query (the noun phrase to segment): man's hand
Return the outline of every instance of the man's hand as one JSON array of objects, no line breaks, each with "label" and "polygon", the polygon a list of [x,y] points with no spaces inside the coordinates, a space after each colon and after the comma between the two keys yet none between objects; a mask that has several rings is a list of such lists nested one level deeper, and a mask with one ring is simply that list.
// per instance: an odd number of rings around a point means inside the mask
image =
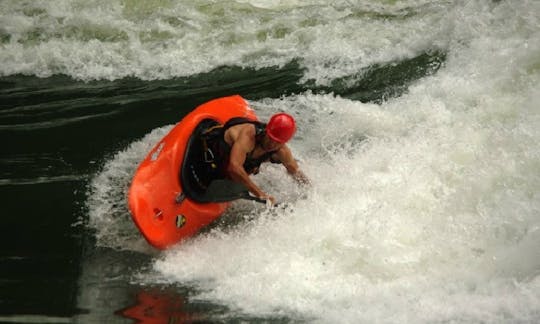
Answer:
[{"label": "man's hand", "polygon": [[259,195],[259,198],[267,201],[267,203],[269,202],[271,206],[274,206],[276,204],[276,200],[273,196],[265,194],[261,194],[263,195]]},{"label": "man's hand", "polygon": [[287,146],[283,146],[275,155],[275,159],[281,162],[286,169],[289,175],[291,175],[295,181],[299,184],[304,185],[311,185],[311,181],[309,179],[300,169],[297,160],[293,156],[290,150]]}]

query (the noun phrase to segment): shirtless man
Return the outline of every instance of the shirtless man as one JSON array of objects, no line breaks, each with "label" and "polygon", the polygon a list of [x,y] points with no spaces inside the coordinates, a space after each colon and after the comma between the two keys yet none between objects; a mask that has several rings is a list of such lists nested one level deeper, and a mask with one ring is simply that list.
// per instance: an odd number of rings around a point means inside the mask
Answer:
[{"label": "shirtless man", "polygon": [[275,198],[265,192],[250,179],[250,175],[258,173],[259,166],[265,162],[281,163],[292,177],[300,184],[310,184],[309,180],[300,169],[289,148],[286,144],[293,136],[296,130],[295,120],[291,115],[284,113],[277,113],[271,117],[267,124],[242,118],[234,118],[228,121],[222,128],[220,134],[212,144],[213,150],[218,152],[221,162],[220,168],[224,176],[236,182],[244,184],[253,195],[262,199],[269,200],[275,205]]}]

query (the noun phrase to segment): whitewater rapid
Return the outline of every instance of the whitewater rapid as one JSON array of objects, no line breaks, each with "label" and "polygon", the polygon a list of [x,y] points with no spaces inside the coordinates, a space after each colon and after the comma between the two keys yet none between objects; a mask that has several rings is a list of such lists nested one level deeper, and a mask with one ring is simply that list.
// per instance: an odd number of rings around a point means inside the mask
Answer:
[{"label": "whitewater rapid", "polygon": [[[45,77],[55,74],[65,74],[79,80],[107,79],[112,80],[128,77],[135,77],[146,80],[166,79],[203,73],[221,66],[256,67],[282,66],[293,60],[298,60],[307,71],[305,78],[323,84],[341,76],[358,73],[361,69],[380,62],[398,61],[416,56],[428,50],[446,49],[447,45],[444,35],[448,27],[439,23],[444,20],[446,1],[402,1],[389,5],[367,1],[335,1],[330,5],[323,1],[157,1],[103,1],[40,0],[31,2],[19,1],[3,1],[0,5],[0,62],[10,62],[0,65],[0,75],[24,74]],[[418,15],[423,19],[406,19]]]},{"label": "whitewater rapid", "polygon": [[[272,211],[248,202],[239,202],[224,218],[240,213],[245,220],[224,228],[218,227],[157,256],[150,273],[137,274],[137,280],[145,283],[191,284],[198,292],[190,298],[221,303],[231,308],[231,312],[256,316],[282,316],[328,323],[437,323],[441,322],[534,323],[540,319],[540,116],[538,106],[540,99],[540,4],[535,1],[409,1],[371,5],[366,2],[329,6],[314,2],[309,6],[272,1],[237,1],[232,5],[244,9],[241,23],[237,23],[240,14],[225,4],[216,4],[226,28],[215,32],[213,24],[193,25],[176,31],[185,35],[157,48],[141,43],[144,52],[168,53],[171,59],[152,55],[158,62],[147,65],[121,60],[113,77],[132,74],[142,78],[167,77],[198,72],[222,64],[258,66],[280,64],[300,55],[308,69],[306,76],[322,83],[377,62],[392,60],[434,47],[443,48],[448,54],[441,70],[412,84],[406,94],[378,105],[349,100],[338,96],[307,93],[249,102],[263,120],[275,111],[288,111],[298,119],[299,131],[290,146],[314,184],[304,192],[275,165],[268,166],[254,179],[287,205]],[[101,208],[124,195],[111,178],[126,184],[137,162],[167,128],[136,142],[112,159],[94,183],[93,199],[101,202]],[[98,231],[107,227],[100,222],[108,212],[90,214]],[[110,77],[99,67],[94,72],[84,71],[83,77]],[[193,59],[186,51],[206,46],[205,55]],[[149,66],[163,68],[164,74],[153,75]],[[125,206],[115,211],[127,216]],[[267,28],[273,34],[260,34]],[[109,235],[102,235],[106,246]]]}]

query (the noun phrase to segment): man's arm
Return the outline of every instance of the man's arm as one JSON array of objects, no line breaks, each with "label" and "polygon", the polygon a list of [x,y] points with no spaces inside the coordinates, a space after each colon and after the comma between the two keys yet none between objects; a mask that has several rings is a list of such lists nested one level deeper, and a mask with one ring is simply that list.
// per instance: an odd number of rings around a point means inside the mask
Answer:
[{"label": "man's arm", "polygon": [[312,183],[307,176],[301,171],[297,162],[294,158],[290,149],[285,145],[275,154],[278,160],[284,165],[288,172],[293,178],[297,183],[304,185],[309,185]]},{"label": "man's arm", "polygon": [[255,131],[254,127],[243,127],[232,139],[233,143],[231,149],[227,172],[232,180],[243,184],[247,187],[249,191],[257,197],[264,199],[270,199],[274,204],[275,200],[273,197],[268,195],[259,188],[251,179],[248,174],[244,169],[243,165],[247,154],[252,151],[255,145],[254,134],[255,136]]}]

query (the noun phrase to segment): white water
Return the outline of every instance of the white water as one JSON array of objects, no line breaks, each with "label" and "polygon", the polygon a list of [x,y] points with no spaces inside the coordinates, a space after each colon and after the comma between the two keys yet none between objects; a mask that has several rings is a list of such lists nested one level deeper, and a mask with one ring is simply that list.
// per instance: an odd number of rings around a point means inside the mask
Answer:
[{"label": "white water", "polygon": [[[448,1],[429,2],[424,0],[396,1],[333,1],[332,6],[321,0],[303,1],[269,1],[263,0],[239,1],[101,0],[42,0],[28,1],[7,0],[0,2],[0,69],[0,76],[19,73],[44,77],[54,74],[65,74],[81,80],[112,79],[133,76],[143,79],[164,79],[206,72],[223,65],[258,67],[283,65],[298,57],[308,70],[306,77],[315,79],[321,83],[345,75],[354,74],[371,64],[412,57],[431,49],[446,48],[446,40],[443,34],[447,31],[444,7]],[[418,14],[418,19],[403,19],[407,14]],[[382,14],[387,15],[391,20],[375,19]]]},{"label": "white water", "polygon": [[152,148],[173,126],[172,125],[158,128],[151,132],[142,139],[133,143],[125,150],[117,153],[107,161],[100,172],[91,181],[88,188],[89,194],[86,204],[89,210],[88,225],[96,230],[97,245],[121,249],[127,249],[135,251],[151,253],[152,249],[139,233],[129,214],[126,203],[128,190],[131,179],[138,165]]},{"label": "white water", "polygon": [[[408,94],[380,105],[359,103],[333,96],[305,94],[251,103],[263,118],[278,110],[288,110],[298,118],[300,129],[291,146],[314,184],[304,197],[277,166],[268,166],[255,180],[280,199],[289,202],[288,207],[271,211],[246,203],[236,206],[243,214],[256,207],[247,221],[228,229],[217,228],[157,257],[153,273],[141,274],[139,280],[147,282],[189,283],[201,289],[196,298],[221,303],[248,315],[282,315],[328,323],[478,323],[537,323],[540,319],[540,131],[540,17],[540,3],[536,1],[504,2],[470,1],[432,13],[433,6],[418,6],[420,13],[409,20],[387,20],[378,32],[358,21],[357,33],[331,18],[334,14],[320,10],[320,18],[329,20],[330,26],[321,27],[319,44],[336,42],[333,31],[342,28],[341,33],[371,38],[373,50],[355,62],[346,46],[334,66],[315,65],[313,72],[335,76],[348,69],[356,70],[366,62],[397,54],[380,44],[388,43],[390,47],[423,50],[418,41],[426,41],[426,45],[447,44],[447,63],[434,75],[423,79],[410,87]],[[148,148],[132,146],[111,160],[101,177],[122,178],[122,171],[134,167],[125,156],[144,155]],[[394,42],[396,30],[409,27],[406,40]],[[328,52],[302,52],[307,61],[320,54],[323,63]],[[243,57],[244,51],[232,46],[225,56]],[[111,188],[115,181],[107,180],[96,184],[96,188]],[[281,2],[257,1],[281,9]],[[141,141],[142,147],[156,141],[150,136]],[[394,6],[380,4],[380,10],[394,11]],[[426,30],[436,16],[443,21]],[[362,46],[348,39],[350,46]]]}]

